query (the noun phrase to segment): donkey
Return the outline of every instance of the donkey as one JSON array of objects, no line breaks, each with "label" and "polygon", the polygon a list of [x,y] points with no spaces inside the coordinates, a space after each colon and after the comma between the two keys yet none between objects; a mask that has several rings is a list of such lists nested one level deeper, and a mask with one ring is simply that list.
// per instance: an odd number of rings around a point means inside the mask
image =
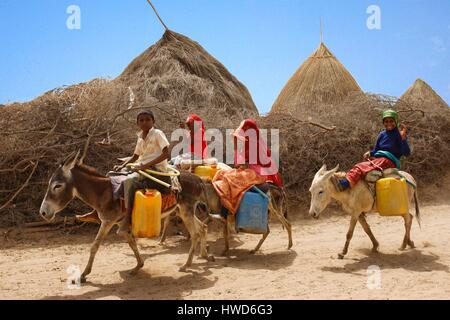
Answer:
[{"label": "donkey", "polygon": [[[51,177],[47,190],[39,211],[42,218],[48,221],[54,220],[56,214],[63,210],[74,198],[78,198],[88,205],[96,210],[101,221],[101,225],[90,252],[89,260],[85,269],[81,276],[81,281],[86,283],[86,278],[91,272],[96,253],[105,237],[115,225],[121,226],[125,221],[126,214],[121,210],[120,200],[114,200],[110,178],[101,175],[94,169],[83,164],[78,160],[79,150],[77,154],[72,153],[63,164],[58,167]],[[212,261],[213,257],[207,256],[206,245],[206,225],[192,215],[193,202],[189,200],[190,185],[180,177],[180,184],[184,189],[176,206],[162,213],[163,218],[177,211],[187,228],[191,236],[191,251],[193,252],[200,240],[202,257]],[[144,266],[144,262],[140,255],[134,236],[129,231],[125,237],[137,260],[137,266],[130,271],[131,276],[135,274]],[[189,258],[184,268],[192,263],[192,253]]]},{"label": "donkey", "polygon": [[[370,228],[365,218],[365,214],[371,212],[376,212],[376,206],[374,197],[367,184],[362,181],[353,188],[343,192],[338,192],[335,188],[331,180],[334,175],[338,175],[343,173],[337,173],[339,166],[328,172],[325,164],[316,174],[312,183],[310,190],[312,197],[309,213],[313,218],[318,219],[321,214],[333,199],[341,203],[344,211],[351,215],[350,227],[348,231],[345,245],[342,252],[338,254],[338,259],[343,259],[348,252],[349,245],[352,238],[355,227],[358,221],[371,240],[373,245],[373,252],[377,252],[379,245]],[[410,234],[413,218],[411,214],[403,215],[405,226],[405,235],[400,250],[405,250],[407,246],[414,248],[414,243],[411,239]],[[420,213],[417,192],[414,188],[408,185],[408,195],[411,202],[414,197],[416,217],[420,227]],[[414,178],[409,174],[405,172],[399,172],[408,180],[416,184]]]},{"label": "donkey", "polygon": [[[211,219],[220,220],[224,223],[223,230],[223,235],[225,242],[225,248],[222,254],[224,256],[228,254],[229,250],[230,229],[234,229],[234,216],[228,215],[226,222],[221,219],[217,214],[221,211],[222,205],[219,197],[211,181],[202,179],[204,192],[204,196],[198,199],[194,209],[198,210],[199,206],[204,208],[202,209],[210,214],[205,220],[205,224]],[[287,219],[287,209],[286,196],[283,190],[275,186],[269,184],[269,190],[268,194],[269,198],[269,218],[274,216],[282,223],[283,227],[287,230],[289,242],[288,245],[288,250],[293,246],[292,235],[292,225]],[[253,254],[259,250],[269,234],[270,230],[269,227],[257,245],[250,253]]]}]

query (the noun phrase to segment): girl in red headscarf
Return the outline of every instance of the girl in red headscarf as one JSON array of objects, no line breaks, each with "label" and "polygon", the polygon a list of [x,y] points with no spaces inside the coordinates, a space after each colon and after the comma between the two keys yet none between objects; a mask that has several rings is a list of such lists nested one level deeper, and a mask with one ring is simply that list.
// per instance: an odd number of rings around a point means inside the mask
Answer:
[{"label": "girl in red headscarf", "polygon": [[200,159],[204,159],[206,156],[206,151],[207,143],[204,136],[205,132],[204,126],[202,118],[195,114],[190,114],[187,118],[186,122],[179,125],[183,128],[185,128],[189,131],[190,139],[191,139],[190,146],[190,152],[195,158]]},{"label": "girl in red headscarf", "polygon": [[[245,119],[241,124],[239,128],[233,133],[234,137],[234,160],[236,166],[243,165],[248,165],[249,168],[254,170],[257,174],[266,178],[266,181],[274,184],[282,188],[282,182],[277,165],[272,159],[270,150],[268,149],[266,144],[260,135],[259,129],[255,120],[249,119]],[[238,150],[237,140],[239,139],[245,143],[244,150]]]}]

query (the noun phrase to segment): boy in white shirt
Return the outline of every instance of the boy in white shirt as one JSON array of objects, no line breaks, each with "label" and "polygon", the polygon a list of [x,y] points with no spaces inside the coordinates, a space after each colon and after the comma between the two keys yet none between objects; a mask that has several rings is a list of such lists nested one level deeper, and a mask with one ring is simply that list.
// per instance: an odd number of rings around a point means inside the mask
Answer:
[{"label": "boy in white shirt", "polygon": [[[138,171],[142,170],[151,169],[163,172],[167,172],[169,153],[169,143],[164,133],[160,130],[154,128],[155,119],[153,113],[149,111],[141,111],[137,117],[137,124],[141,130],[139,134],[134,154],[131,158],[122,165],[114,167],[115,171],[120,171],[125,168],[129,163],[138,163],[139,165],[134,167],[134,171]],[[155,189],[159,191],[163,194],[168,194],[172,190],[137,173],[134,173],[127,176],[127,179],[123,181],[124,194],[126,211],[127,211],[126,217],[127,223],[122,225],[117,234],[122,234],[130,231],[131,217],[134,203],[135,191],[143,189]],[[157,176],[158,179],[169,184],[170,184],[170,177],[161,176]]]}]

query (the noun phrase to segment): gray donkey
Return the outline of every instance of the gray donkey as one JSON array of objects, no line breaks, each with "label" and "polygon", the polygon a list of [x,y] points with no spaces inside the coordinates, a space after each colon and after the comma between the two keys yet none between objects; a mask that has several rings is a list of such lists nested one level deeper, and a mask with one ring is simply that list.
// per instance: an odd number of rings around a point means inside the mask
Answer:
[{"label": "gray donkey", "polygon": [[[79,152],[70,155],[65,162],[58,167],[50,179],[47,191],[40,208],[40,214],[45,220],[50,221],[76,197],[96,210],[101,221],[101,225],[91,249],[88,263],[81,277],[81,281],[85,282],[87,277],[91,272],[95,256],[102,242],[113,226],[125,223],[125,213],[121,210],[120,200],[114,200],[110,178],[102,175],[92,168],[82,164],[78,159]],[[201,243],[201,257],[210,261],[215,258],[208,256],[206,246],[206,225],[193,215],[196,198],[200,196],[201,191],[198,187],[197,177],[189,173],[182,173],[179,178],[182,190],[178,196],[178,202],[176,206],[162,213],[162,219],[177,211],[191,236],[191,247],[188,260],[181,270],[185,270],[192,262],[194,252],[198,244]],[[129,231],[125,237],[137,260],[137,265],[129,274],[135,274],[144,266],[144,262],[140,255],[135,239]]]}]

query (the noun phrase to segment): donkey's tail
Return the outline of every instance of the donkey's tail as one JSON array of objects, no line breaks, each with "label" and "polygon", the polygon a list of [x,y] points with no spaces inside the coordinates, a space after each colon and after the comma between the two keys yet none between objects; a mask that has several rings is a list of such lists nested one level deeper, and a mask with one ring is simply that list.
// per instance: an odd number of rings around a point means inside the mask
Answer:
[{"label": "donkey's tail", "polygon": [[418,223],[420,228],[422,227],[421,225],[421,221],[420,208],[418,199],[417,190],[418,189],[414,190],[414,196],[415,208],[415,212],[417,220]]},{"label": "donkey's tail", "polygon": [[282,189],[282,194],[283,208],[283,212],[282,212],[285,218],[288,219],[288,202],[286,193],[284,189]]}]

